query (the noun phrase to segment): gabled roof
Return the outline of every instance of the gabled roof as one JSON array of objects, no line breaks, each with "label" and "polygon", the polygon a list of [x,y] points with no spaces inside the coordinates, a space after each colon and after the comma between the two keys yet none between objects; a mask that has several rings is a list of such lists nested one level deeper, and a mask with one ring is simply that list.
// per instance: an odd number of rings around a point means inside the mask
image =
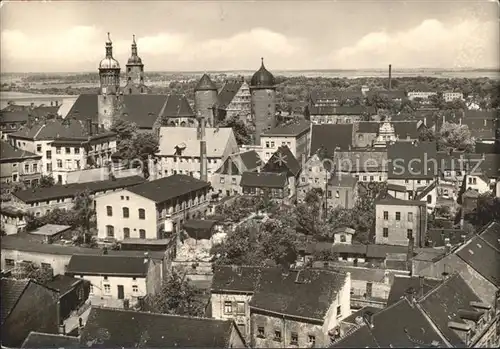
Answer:
[{"label": "gabled roof", "polygon": [[284,145],[279,147],[277,151],[275,152],[264,166],[261,172],[266,172],[279,173],[286,172],[288,176],[292,176],[296,177],[300,173],[301,167],[300,163],[298,161],[288,147],[289,146]]},{"label": "gabled roof", "polygon": [[98,94],[80,94],[69,111],[66,117],[74,117],[80,120],[85,120],[91,118],[93,122],[98,122]]},{"label": "gabled roof", "polygon": [[[185,157],[200,157],[200,141],[197,137],[198,132],[197,128],[191,127],[169,127],[165,126],[160,128],[159,149],[157,153],[158,156],[173,156],[176,152],[176,146],[183,147],[181,154]],[[205,128],[205,135],[207,154],[207,158],[221,158],[224,154],[229,143],[234,134],[232,128]]]},{"label": "gabled roof", "polygon": [[182,316],[150,313],[125,310],[92,307],[84,329],[81,335],[80,343],[82,347],[113,347],[132,348],[136,347],[149,348],[198,347],[225,348],[229,346],[230,339],[234,326],[232,320],[218,320],[207,318],[188,317]]},{"label": "gabled roof", "polygon": [[217,103],[219,108],[223,109],[229,105],[241,87],[243,83],[241,80],[237,81],[233,81],[226,81],[219,92],[217,99],[218,99]]},{"label": "gabled roof", "polygon": [[0,296],[1,303],[1,323],[2,325],[14,308],[24,292],[28,285],[32,281],[28,280],[20,280],[1,278],[1,298]]},{"label": "gabled roof", "polygon": [[294,122],[287,124],[281,125],[270,130],[266,131],[262,133],[261,137],[266,136],[298,136],[309,131],[310,126],[310,122],[306,120],[299,120],[298,122]]},{"label": "gabled roof", "polygon": [[54,276],[52,280],[45,283],[48,288],[58,291],[61,296],[71,290],[85,280],[78,278],[74,278],[70,276],[58,274]]},{"label": "gabled roof", "polygon": [[427,195],[435,189],[436,189],[437,185],[437,180],[435,180],[428,185],[420,192],[416,195],[415,200],[421,200],[425,199]]},{"label": "gabled roof", "polygon": [[86,190],[90,190],[91,193],[129,187],[142,183],[145,181],[143,177],[137,176],[129,176],[131,177],[117,178],[114,180],[109,180],[84,183],[75,183],[63,185],[55,185],[51,187],[41,188],[33,188],[15,192],[11,194],[28,204],[40,201],[51,200],[59,198],[64,198],[73,197],[79,192]]},{"label": "gabled roof", "polygon": [[329,348],[380,348],[376,341],[372,333],[368,327],[364,324],[361,325],[357,327],[351,332],[350,332],[344,337],[332,344]]},{"label": "gabled roof", "polygon": [[195,117],[195,115],[189,103],[184,95],[178,95],[172,94],[168,96],[162,115],[163,116],[168,118]]},{"label": "gabled roof", "polygon": [[333,174],[329,180],[327,185],[334,187],[343,187],[354,188],[358,181],[359,180],[355,177],[348,174],[342,174],[338,173],[340,174]]},{"label": "gabled roof", "polygon": [[135,123],[140,128],[152,128],[156,120],[165,106],[169,97],[168,95],[132,94],[130,95],[125,95],[121,96],[123,103],[120,118],[127,121]]},{"label": "gabled roof", "polygon": [[445,239],[449,239],[449,243],[453,246],[455,246],[465,241],[464,240],[465,232],[460,229],[453,229],[435,228],[427,229],[426,243],[428,243],[429,247],[441,247],[445,246]]},{"label": "gabled roof", "polygon": [[212,283],[212,293],[215,293],[223,291],[243,292],[244,293],[253,293],[256,287],[262,271],[263,267],[247,266],[219,266],[215,268]]},{"label": "gabled roof", "polygon": [[346,277],[345,273],[316,269],[289,270],[286,274],[279,268],[266,268],[262,271],[260,279],[254,294],[250,302],[251,307],[281,314],[317,319],[323,321],[332,301],[344,285]]},{"label": "gabled roof", "polygon": [[419,135],[417,121],[401,121],[399,122],[391,122],[391,123],[394,127],[395,135],[400,139],[418,139]]},{"label": "gabled roof", "polygon": [[23,349],[55,348],[80,348],[79,341],[78,337],[62,335],[60,334],[43,333],[32,331],[25,340],[21,347]]},{"label": "gabled roof", "polygon": [[99,255],[95,256],[85,255],[73,255],[70,260],[66,270],[67,273],[77,275],[115,275],[135,277],[145,277],[147,274],[148,264],[143,257],[122,256],[110,255]]},{"label": "gabled roof", "polygon": [[216,86],[210,78],[208,74],[205,73],[200,79],[196,86],[195,85],[194,91],[208,91],[213,90],[217,91],[217,87]]},{"label": "gabled roof", "polygon": [[287,174],[283,172],[283,173],[257,172],[244,172],[241,179],[240,184],[241,187],[269,188],[274,188],[279,189],[284,188],[287,183]]},{"label": "gabled roof", "polygon": [[23,150],[14,147],[9,143],[5,141],[1,141],[0,146],[0,162],[7,162],[15,160],[20,161],[31,158],[34,159],[40,159],[42,155],[39,155]]},{"label": "gabled roof", "polygon": [[390,290],[387,302],[387,307],[397,302],[407,294],[414,294],[419,297],[426,295],[439,284],[442,282],[440,280],[430,279],[416,276],[394,275],[394,279]]},{"label": "gabled roof", "polygon": [[357,150],[345,151],[336,151],[334,157],[334,163],[339,165],[338,170],[352,172],[368,172],[387,171],[388,162],[387,159],[388,155],[386,149],[355,149]]},{"label": "gabled roof", "polygon": [[477,316],[482,315],[474,309],[470,304],[472,302],[481,302],[481,300],[472,290],[459,274],[455,273],[446,280],[423,297],[419,302],[423,310],[447,340],[455,347],[464,347],[466,344],[454,330],[448,326],[449,321],[464,324],[468,323],[461,316],[462,312],[475,313]]},{"label": "gabled roof", "polygon": [[[498,268],[500,261],[500,251],[499,251],[487,241],[494,239],[495,235],[498,240],[500,237],[500,223],[492,222],[485,227],[480,235],[473,238],[456,250],[455,254],[463,260],[487,280],[496,286],[500,288],[500,268]],[[482,238],[481,234],[485,234],[485,239]]]},{"label": "gabled roof", "polygon": [[395,198],[388,194],[385,197],[377,199],[375,202],[376,205],[387,205],[408,206],[422,206],[426,205],[426,202],[419,201],[415,200],[407,200],[399,199]]},{"label": "gabled roof", "polygon": [[210,239],[212,235],[214,226],[217,224],[217,220],[208,220],[192,219],[187,221],[183,224],[183,228],[190,237],[198,240],[201,239]]},{"label": "gabled roof", "polygon": [[433,159],[437,160],[436,142],[421,142],[415,141],[413,142],[396,142],[388,146],[388,159],[390,163],[388,167],[388,179],[395,179],[429,178],[434,178],[438,172],[438,168],[432,160]]},{"label": "gabled roof", "polygon": [[357,129],[357,133],[372,133],[377,134],[379,130],[380,124],[379,122],[373,121],[363,121],[357,123],[358,127]]},{"label": "gabled roof", "polygon": [[234,154],[230,154],[221,166],[214,173],[229,175],[242,175],[242,173],[247,171],[252,172],[256,170],[262,164],[262,160],[256,151],[252,150]]},{"label": "gabled roof", "polygon": [[311,139],[310,154],[312,155],[322,147],[324,148],[328,156],[333,156],[337,147],[341,150],[347,150],[352,146],[353,132],[353,124],[322,124],[320,125],[311,125]]},{"label": "gabled roof", "polygon": [[157,203],[161,203],[201,189],[210,187],[210,183],[200,180],[190,176],[177,174],[151,181],[145,182],[139,185],[133,187],[127,188],[128,191],[151,200]]}]

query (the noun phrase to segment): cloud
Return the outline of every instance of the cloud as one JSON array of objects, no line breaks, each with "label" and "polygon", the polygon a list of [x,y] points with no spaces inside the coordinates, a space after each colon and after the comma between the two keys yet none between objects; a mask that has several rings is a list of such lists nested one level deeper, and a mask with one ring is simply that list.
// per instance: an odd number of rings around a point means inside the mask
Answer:
[{"label": "cloud", "polygon": [[404,68],[430,67],[443,68],[478,67],[497,67],[499,63],[499,33],[498,22],[483,22],[473,19],[468,19],[452,24],[446,25],[436,19],[429,19],[422,21],[418,26],[406,31],[390,33],[384,31],[368,33],[351,46],[345,47],[334,51],[330,54],[328,59],[330,63],[341,68],[379,68],[386,67],[389,63]]}]

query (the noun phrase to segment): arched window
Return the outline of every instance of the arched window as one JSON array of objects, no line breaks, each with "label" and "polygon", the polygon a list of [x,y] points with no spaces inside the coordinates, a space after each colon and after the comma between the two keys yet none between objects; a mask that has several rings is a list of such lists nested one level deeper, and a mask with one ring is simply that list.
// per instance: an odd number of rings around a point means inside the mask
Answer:
[{"label": "arched window", "polygon": [[182,122],[181,122],[180,126],[183,127],[187,126],[186,125],[186,122],[184,121]]},{"label": "arched window", "polygon": [[141,220],[145,219],[145,210],[141,208],[138,210],[139,218],[139,219],[143,219]]}]

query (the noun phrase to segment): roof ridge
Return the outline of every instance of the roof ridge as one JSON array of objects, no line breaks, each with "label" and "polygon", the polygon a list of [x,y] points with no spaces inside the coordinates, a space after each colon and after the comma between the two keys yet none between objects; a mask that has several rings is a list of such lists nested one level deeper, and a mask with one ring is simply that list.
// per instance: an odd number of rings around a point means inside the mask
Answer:
[{"label": "roof ridge", "polygon": [[460,276],[458,272],[453,272],[450,276],[437,285],[432,289],[428,292],[422,297],[418,299],[418,302],[421,302],[428,298],[430,295],[434,293],[442,287],[453,279]]}]

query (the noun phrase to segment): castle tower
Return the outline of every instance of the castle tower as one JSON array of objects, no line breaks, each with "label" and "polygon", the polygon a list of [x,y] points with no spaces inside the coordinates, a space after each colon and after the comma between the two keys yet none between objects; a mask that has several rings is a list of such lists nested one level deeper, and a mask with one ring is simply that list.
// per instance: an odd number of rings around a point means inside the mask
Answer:
[{"label": "castle tower", "polygon": [[217,100],[217,88],[208,75],[204,74],[196,86],[194,90],[195,94],[194,98],[195,102],[195,112],[198,118],[203,118],[211,127],[215,126],[214,121],[215,123],[212,107],[216,104]]},{"label": "castle tower", "polygon": [[112,43],[108,32],[108,39],[105,46],[106,48],[106,55],[99,65],[100,87],[100,93],[98,97],[98,121],[99,126],[104,126],[104,128],[109,129],[110,125],[118,107],[118,99],[120,80],[120,67],[118,61],[113,58],[112,51]]},{"label": "castle tower", "polygon": [[262,57],[262,61],[260,69],[252,76],[250,86],[252,104],[251,109],[252,118],[255,124],[254,139],[254,144],[260,145],[260,135],[264,132],[276,126],[276,87],[274,76],[265,68]]},{"label": "castle tower", "polygon": [[131,47],[131,55],[126,65],[126,71],[127,81],[124,90],[124,94],[139,94],[146,93],[147,90],[144,84],[144,64],[142,63],[142,59],[138,56],[136,40],[135,39],[135,35],[133,35],[133,39]]}]

